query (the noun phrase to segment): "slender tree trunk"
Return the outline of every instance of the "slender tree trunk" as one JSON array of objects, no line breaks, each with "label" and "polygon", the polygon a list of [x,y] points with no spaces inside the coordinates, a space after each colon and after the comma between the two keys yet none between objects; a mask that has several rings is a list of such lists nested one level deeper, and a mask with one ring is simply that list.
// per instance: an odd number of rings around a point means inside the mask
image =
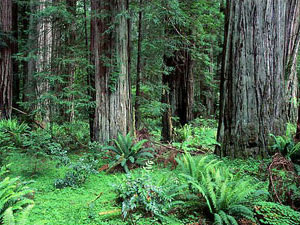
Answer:
[{"label": "slender tree trunk", "polygon": [[142,66],[141,62],[142,52],[142,27],[143,13],[142,8],[143,4],[143,0],[140,0],[139,5],[139,10],[138,29],[138,40],[137,59],[137,65],[136,90],[135,109],[135,126],[136,130],[139,130],[141,123],[141,113],[139,107],[140,109],[140,99],[141,95],[140,91],[141,79]]},{"label": "slender tree trunk", "polygon": [[[161,102],[165,105],[163,114],[162,115],[162,134],[161,132],[163,142],[170,142],[173,138],[173,132],[172,115],[172,111],[170,97],[170,91],[169,87],[172,79],[170,75],[164,74],[162,76],[162,83],[164,87],[163,89],[162,98]],[[167,66],[169,66],[173,64],[172,59],[173,58],[164,56],[164,61]]]},{"label": "slender tree trunk", "polygon": [[[130,91],[128,55],[128,20],[124,13],[128,8],[127,1],[119,0],[112,1],[108,0],[103,1],[97,0],[92,0],[91,5],[93,15],[92,20],[92,35],[91,48],[93,51],[93,60],[95,64],[95,78],[96,100],[96,108],[93,128],[95,137],[94,139],[101,142],[105,142],[116,137],[119,132],[124,135],[132,129],[132,119]],[[101,18],[94,16],[99,13],[107,16]]]},{"label": "slender tree trunk", "polygon": [[258,156],[265,156],[267,153],[269,134],[284,135],[287,110],[286,103],[285,80],[284,76],[285,72],[286,33],[285,28],[288,23],[287,19],[286,10],[289,1],[281,0],[276,1],[268,0],[259,0],[233,1],[227,0],[224,52],[222,69],[220,109],[220,116],[218,132],[218,140],[223,146],[217,149],[217,153],[223,156],[239,157]]},{"label": "slender tree trunk", "polygon": [[1,16],[0,14],[1,21],[0,28],[4,35],[7,35],[4,39],[4,46],[1,42],[0,49],[0,119],[8,119],[11,117],[12,105],[12,88],[13,76],[12,59],[11,57],[12,53],[10,35],[12,35],[12,0],[2,0],[0,4],[1,8],[0,7]]},{"label": "slender tree trunk", "polygon": [[[50,122],[50,101],[47,95],[50,90],[49,77],[51,73],[51,66],[52,46],[53,42],[52,37],[52,23],[50,17],[45,16],[39,19],[37,26],[37,30],[38,40],[37,39],[38,50],[36,64],[36,70],[37,76],[36,83],[37,107],[39,114],[44,123]],[[38,9],[41,12],[45,10],[48,6],[48,5],[52,3],[52,0],[41,0]]]},{"label": "slender tree trunk", "polygon": [[[37,7],[35,3],[35,0],[30,0],[30,14],[28,26],[28,44],[27,42],[28,49],[27,56],[29,59],[27,65],[26,74],[24,74],[23,82],[24,84],[24,89],[23,102],[33,102],[36,97],[35,94],[35,88],[36,82],[34,78],[34,76],[36,69],[36,62],[35,57],[37,54],[37,33],[36,24],[34,20],[34,13],[36,13]],[[31,110],[35,109],[31,105],[30,110]]]},{"label": "slender tree trunk", "polygon": [[[83,0],[84,12],[84,21],[85,41],[85,45],[87,52],[87,57],[91,65],[95,65],[95,61],[92,56],[92,54],[93,50],[89,44],[88,28],[87,24],[88,20],[87,15],[87,7],[86,0]],[[86,79],[88,87],[88,95],[90,98],[90,102],[95,102],[96,97],[95,96],[94,87],[95,89],[94,75],[95,71],[89,68],[88,67],[87,75]],[[90,137],[91,141],[96,141],[95,138],[94,132],[93,125],[95,114],[95,109],[91,107],[90,107],[88,111],[89,115],[89,125]],[[91,43],[95,35],[94,32],[95,32],[95,28],[93,27],[95,24],[92,20],[91,23]]]},{"label": "slender tree trunk", "polygon": [[[19,65],[17,59],[14,58],[13,61],[13,106],[18,108],[18,103],[20,100],[20,82],[19,69]],[[12,54],[14,55],[18,53],[18,42],[19,38],[18,31],[18,4],[17,2],[13,2],[12,11],[12,21],[13,35],[14,39],[12,43]]]},{"label": "slender tree trunk", "polygon": [[[68,84],[69,90],[72,90],[74,83],[76,66],[72,60],[76,57],[73,52],[72,47],[74,44],[76,40],[76,28],[75,24],[76,12],[76,8],[77,0],[68,0],[66,1],[67,5],[67,8],[68,12],[72,15],[74,19],[69,26],[69,34],[67,42],[69,48],[68,52],[69,52],[68,56],[71,60],[71,61],[68,66],[68,76],[69,74],[68,80]],[[71,103],[68,110],[69,112],[68,117],[68,121],[71,122],[75,119],[75,114],[74,95],[70,95],[71,96],[67,100]]]}]

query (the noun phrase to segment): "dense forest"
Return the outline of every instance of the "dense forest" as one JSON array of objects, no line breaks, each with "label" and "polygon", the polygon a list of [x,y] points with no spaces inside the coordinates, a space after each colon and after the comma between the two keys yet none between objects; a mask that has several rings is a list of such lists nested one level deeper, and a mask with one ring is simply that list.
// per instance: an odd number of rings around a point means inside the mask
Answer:
[{"label": "dense forest", "polygon": [[134,0],[1,0],[0,5],[0,225],[51,225],[116,224],[263,225],[300,225],[300,85],[298,81],[300,72],[300,57],[298,53],[300,41],[300,0]]}]

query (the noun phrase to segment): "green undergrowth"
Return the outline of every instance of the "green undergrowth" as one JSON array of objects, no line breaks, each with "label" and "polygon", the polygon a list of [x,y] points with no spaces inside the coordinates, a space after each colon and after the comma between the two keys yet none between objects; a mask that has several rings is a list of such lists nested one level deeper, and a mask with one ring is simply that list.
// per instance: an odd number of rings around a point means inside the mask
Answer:
[{"label": "green undergrowth", "polygon": [[[104,171],[97,174],[91,174],[86,181],[81,187],[75,188],[68,187],[63,189],[56,189],[54,183],[57,178],[63,176],[68,169],[67,167],[56,168],[56,162],[52,161],[45,162],[38,170],[37,174],[32,174],[30,166],[26,167],[29,161],[25,158],[18,157],[18,154],[10,157],[9,161],[16,162],[11,167],[10,176],[20,176],[25,180],[31,180],[35,181],[28,186],[34,190],[34,199],[35,205],[30,213],[29,224],[36,225],[67,225],[90,224],[112,224],[116,225],[120,224],[130,224],[130,222],[123,221],[121,215],[121,207],[116,204],[116,195],[113,186],[117,180],[121,180],[125,176],[123,173],[107,174]],[[172,172],[166,169],[155,169],[150,176],[158,178]],[[137,224],[158,224],[155,218],[140,218]],[[165,224],[184,224],[177,219],[171,217],[166,219]],[[138,169],[132,173],[139,174],[142,170]],[[71,160],[76,160],[79,156],[73,156]]]},{"label": "green undergrowth", "polygon": [[[12,154],[5,162],[6,164],[11,163],[9,177],[15,177],[20,176],[22,180],[27,181],[33,180],[28,185],[34,192],[34,206],[30,213],[28,225],[54,225],[103,224],[107,225],[130,224],[168,224],[172,225],[189,224],[196,224],[202,221],[200,224],[213,224],[213,218],[209,218],[205,201],[197,191],[191,184],[195,184],[196,180],[188,184],[184,190],[189,195],[181,194],[179,200],[184,201],[162,217],[148,215],[141,210],[141,214],[137,213],[133,213],[131,218],[124,221],[122,217],[122,206],[117,202],[118,197],[114,187],[122,182],[126,181],[126,177],[125,173],[109,173],[103,172],[91,173],[81,185],[74,187],[67,187],[60,189],[55,188],[55,181],[60,178],[63,178],[70,169],[68,165],[58,167],[56,160],[46,160],[41,163],[34,174],[30,162],[30,157],[18,154]],[[257,189],[262,190],[268,190],[268,182],[265,178],[266,167],[270,162],[270,160],[260,161],[254,159],[242,160],[233,160],[225,158],[223,162],[219,162],[219,158],[213,155],[206,156],[200,155],[193,158],[195,162],[205,158],[210,162],[215,162],[219,165],[223,165],[229,175],[231,174],[235,176],[244,178],[248,177],[253,184],[257,185]],[[140,168],[130,171],[133,177],[140,178],[144,175],[149,178],[149,183],[156,185],[164,179],[166,181],[173,181],[173,187],[176,187],[175,180],[178,184],[178,188],[186,178],[179,175],[184,173],[180,165],[174,171],[167,168],[162,168],[158,165],[152,164],[150,170]],[[260,207],[260,211],[256,210],[256,216],[260,219],[268,219],[273,211],[262,211],[267,207]],[[72,153],[69,157],[74,164],[83,157],[83,153],[77,154]],[[255,201],[269,201],[265,198],[260,198]],[[101,161],[98,166],[100,169],[105,162]],[[255,212],[253,207],[249,205],[249,209],[251,209]],[[201,177],[199,185],[205,177]],[[171,189],[174,193],[176,189]],[[289,214],[283,218],[288,218]],[[175,196],[174,201],[178,200]],[[262,217],[263,213],[267,215]],[[206,187],[203,183],[202,187]],[[215,190],[218,190],[216,185]]]}]

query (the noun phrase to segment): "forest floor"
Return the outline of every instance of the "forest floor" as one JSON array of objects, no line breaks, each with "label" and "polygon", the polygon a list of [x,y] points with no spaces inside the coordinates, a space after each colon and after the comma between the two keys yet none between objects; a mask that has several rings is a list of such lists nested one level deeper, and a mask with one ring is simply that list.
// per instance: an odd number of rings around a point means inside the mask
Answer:
[{"label": "forest floor", "polygon": [[[185,224],[210,224],[200,212],[195,211],[181,218],[178,214],[170,214],[163,223],[159,223],[157,218],[144,218],[140,219],[134,223],[122,219],[120,206],[117,205],[115,199],[116,195],[113,186],[117,184],[122,177],[125,177],[124,173],[120,173],[108,174],[104,172],[100,172],[96,174],[92,174],[81,187],[75,188],[68,187],[63,189],[56,189],[54,183],[57,178],[63,177],[68,167],[56,167],[56,161],[46,161],[38,165],[38,172],[32,175],[32,163],[27,159],[16,154],[9,159],[10,162],[14,162],[10,167],[10,176],[21,176],[26,180],[34,181],[28,185],[34,190],[34,199],[35,205],[29,217],[30,224],[37,225],[70,225],[93,224],[113,225],[124,224],[170,224],[174,225]],[[225,160],[225,163],[231,165],[233,169],[242,170],[246,173],[255,176],[260,173],[260,163],[255,160],[233,160]],[[162,168],[162,166],[154,166],[153,171],[149,173],[152,179],[159,179],[163,177],[171,177],[180,172],[176,169],[172,170],[169,168]],[[131,171],[135,174],[142,174],[141,168]],[[72,155],[74,161],[79,155]],[[204,223],[195,223],[200,220]]]}]

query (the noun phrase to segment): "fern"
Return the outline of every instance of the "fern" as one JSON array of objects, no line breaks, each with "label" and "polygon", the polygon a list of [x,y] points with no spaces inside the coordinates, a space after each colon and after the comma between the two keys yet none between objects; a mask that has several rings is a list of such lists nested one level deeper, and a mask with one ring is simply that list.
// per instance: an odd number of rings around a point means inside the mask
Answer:
[{"label": "fern", "polygon": [[29,223],[27,223],[29,214],[32,209],[34,205],[32,204],[30,205],[29,205],[25,208],[24,209],[18,217],[16,218],[13,212],[13,211],[12,207],[8,208],[4,213],[3,218],[3,225],[25,225]]},{"label": "fern", "polygon": [[110,164],[110,169],[120,165],[124,168],[125,172],[128,173],[129,171],[128,165],[129,163],[142,165],[144,164],[144,160],[148,158],[148,159],[153,157],[152,153],[150,152],[154,150],[151,148],[144,148],[143,145],[148,141],[144,139],[136,143],[134,143],[134,139],[129,132],[126,136],[121,135],[123,134],[118,134],[117,138],[113,140],[115,145],[116,146],[110,146],[104,147],[104,150],[110,150],[115,153],[115,158]]},{"label": "fern", "polygon": [[193,191],[204,198],[207,206],[211,214],[214,215],[215,220],[215,224],[237,224],[236,217],[243,217],[254,221],[254,215],[250,207],[253,203],[251,198],[260,194],[267,194],[267,192],[262,190],[258,190],[258,184],[253,184],[252,180],[246,177],[242,179],[231,172],[229,168],[221,164],[221,161],[213,160],[209,162],[207,156],[206,156],[199,160],[192,157],[188,154],[186,154],[178,161],[183,173],[182,175],[193,188]]},{"label": "fern", "polygon": [[[18,211],[31,204],[33,204],[33,201],[25,197],[27,195],[32,193],[32,191],[22,184],[19,177],[15,178],[6,177],[1,180],[0,181],[0,220],[4,215],[4,214],[9,207],[12,211]],[[4,176],[8,171],[7,172],[7,167],[2,167],[0,173],[0,178]],[[6,213],[9,214],[9,212]]]}]

